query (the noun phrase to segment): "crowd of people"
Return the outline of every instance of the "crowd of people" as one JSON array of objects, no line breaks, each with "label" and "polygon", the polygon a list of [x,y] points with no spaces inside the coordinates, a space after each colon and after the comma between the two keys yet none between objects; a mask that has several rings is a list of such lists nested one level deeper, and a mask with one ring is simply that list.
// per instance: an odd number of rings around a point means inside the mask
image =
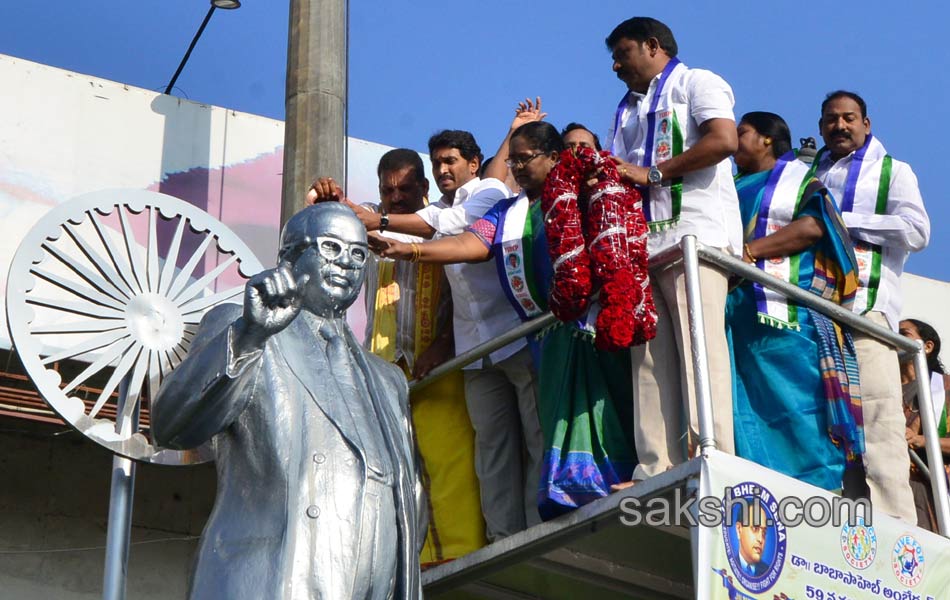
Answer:
[{"label": "crowd of people", "polygon": [[[819,133],[825,144],[816,154],[798,153],[785,120],[771,112],[750,112],[735,121],[733,89],[718,74],[681,63],[672,30],[654,18],[634,17],[618,25],[606,39],[616,75],[627,86],[605,143],[611,173],[636,194],[646,222],[645,245],[651,257],[676,245],[684,235],[741,259],[799,288],[849,308],[873,322],[922,340],[928,353],[944,452],[950,452],[944,390],[950,387],[938,358],[940,342],[932,328],[918,321],[901,321],[900,277],[908,254],[926,248],[931,228],[911,166],[891,157],[872,131],[866,102],[854,91],[833,91],[819,104]],[[564,322],[492,352],[461,371],[413,392],[411,404],[429,497],[430,532],[422,562],[448,560],[662,472],[694,455],[699,440],[683,266],[675,263],[649,273],[656,321],[655,338],[616,352],[595,346],[597,302],[579,319]],[[442,130],[429,139],[431,171],[441,196],[431,202],[421,157],[410,149],[391,150],[379,160],[379,206],[349,200],[331,178],[315,180],[309,200],[347,202],[370,232],[370,245],[378,254],[366,283],[367,347],[419,379],[441,362],[495,338],[549,310],[552,279],[562,257],[551,253],[541,199],[559,162],[586,149],[602,150],[597,135],[576,122],[559,131],[547,121],[539,98],[521,101],[501,147],[488,162],[470,132]],[[718,448],[820,487],[870,499],[875,510],[933,528],[932,497],[912,467],[907,448],[922,449],[912,364],[900,364],[896,350],[755,283],[737,280],[713,265],[700,265],[700,280],[715,436]]]}]

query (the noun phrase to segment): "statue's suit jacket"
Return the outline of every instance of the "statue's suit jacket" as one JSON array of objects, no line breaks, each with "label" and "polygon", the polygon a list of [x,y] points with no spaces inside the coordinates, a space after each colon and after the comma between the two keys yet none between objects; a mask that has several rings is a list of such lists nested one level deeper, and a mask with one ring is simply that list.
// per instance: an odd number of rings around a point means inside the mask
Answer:
[{"label": "statue's suit jacket", "polygon": [[[157,444],[174,448],[193,448],[211,439],[218,473],[217,500],[202,537],[191,587],[191,599],[257,599],[337,598],[343,588],[336,570],[343,569],[351,577],[357,561],[341,547],[360,535],[358,528],[369,472],[351,412],[337,386],[322,344],[302,312],[287,328],[268,339],[262,352],[240,363],[235,372],[228,373],[230,325],[241,316],[242,307],[230,304],[216,307],[204,316],[187,359],[167,377],[151,406],[151,426]],[[406,379],[398,368],[362,350],[344,326],[356,373],[363,373],[376,412],[382,416],[380,426],[391,457],[397,528],[387,536],[393,547],[376,549],[390,557],[396,552],[395,599],[421,598],[418,551],[426,532],[408,414]],[[330,468],[320,469],[321,458]]]}]

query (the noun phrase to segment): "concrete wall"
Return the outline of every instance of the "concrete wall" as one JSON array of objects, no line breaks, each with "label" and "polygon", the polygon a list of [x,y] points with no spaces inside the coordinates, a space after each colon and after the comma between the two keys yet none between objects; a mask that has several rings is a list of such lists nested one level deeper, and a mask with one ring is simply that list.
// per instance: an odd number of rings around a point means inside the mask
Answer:
[{"label": "concrete wall", "polygon": [[950,363],[950,302],[950,283],[906,273],[901,277],[901,283],[904,302],[901,318],[916,318],[928,323],[935,328],[941,338],[943,350],[942,355],[944,364]]},{"label": "concrete wall", "polygon": [[[101,598],[112,455],[68,428],[4,417],[0,417],[0,597],[21,600],[91,600]],[[138,464],[134,503],[128,579],[129,600],[165,600],[185,597],[193,552],[214,500],[215,475],[213,466],[171,467]]]}]

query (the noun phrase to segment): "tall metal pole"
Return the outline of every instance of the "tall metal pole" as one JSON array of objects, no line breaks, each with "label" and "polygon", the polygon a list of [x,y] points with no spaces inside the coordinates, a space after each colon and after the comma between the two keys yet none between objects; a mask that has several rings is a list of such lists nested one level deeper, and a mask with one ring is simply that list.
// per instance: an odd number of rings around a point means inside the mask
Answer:
[{"label": "tall metal pole", "polygon": [[[132,513],[136,467],[132,460],[116,454],[113,458],[103,581],[103,600],[125,600],[126,596]],[[130,418],[122,419],[123,409],[128,397],[129,378],[127,377],[120,382],[117,409],[118,420],[116,424],[116,431],[127,436],[138,427],[138,408],[134,411]]]},{"label": "tall metal pole", "polygon": [[347,63],[347,0],[291,0],[289,26],[284,157],[281,215],[282,225],[304,205],[306,193],[313,180],[319,176],[329,176],[342,183],[345,179],[345,139]]}]

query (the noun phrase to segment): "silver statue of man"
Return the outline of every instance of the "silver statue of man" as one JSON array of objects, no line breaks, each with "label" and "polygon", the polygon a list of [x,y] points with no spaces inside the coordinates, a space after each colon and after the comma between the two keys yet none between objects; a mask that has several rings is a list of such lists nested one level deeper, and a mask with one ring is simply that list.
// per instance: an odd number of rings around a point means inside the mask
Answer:
[{"label": "silver statue of man", "polygon": [[419,509],[419,492],[408,413],[406,380],[398,368],[362,350],[343,319],[344,311],[354,302],[362,285],[367,251],[366,231],[350,209],[340,204],[324,203],[306,208],[290,219],[282,233],[278,267],[255,276],[247,282],[243,309],[235,303],[217,306],[205,315],[187,358],[165,381],[152,404],[152,432],[158,445],[177,449],[193,448],[212,439],[218,477],[216,503],[201,538],[190,595],[193,600],[421,598],[418,551],[425,537],[425,511]]}]

